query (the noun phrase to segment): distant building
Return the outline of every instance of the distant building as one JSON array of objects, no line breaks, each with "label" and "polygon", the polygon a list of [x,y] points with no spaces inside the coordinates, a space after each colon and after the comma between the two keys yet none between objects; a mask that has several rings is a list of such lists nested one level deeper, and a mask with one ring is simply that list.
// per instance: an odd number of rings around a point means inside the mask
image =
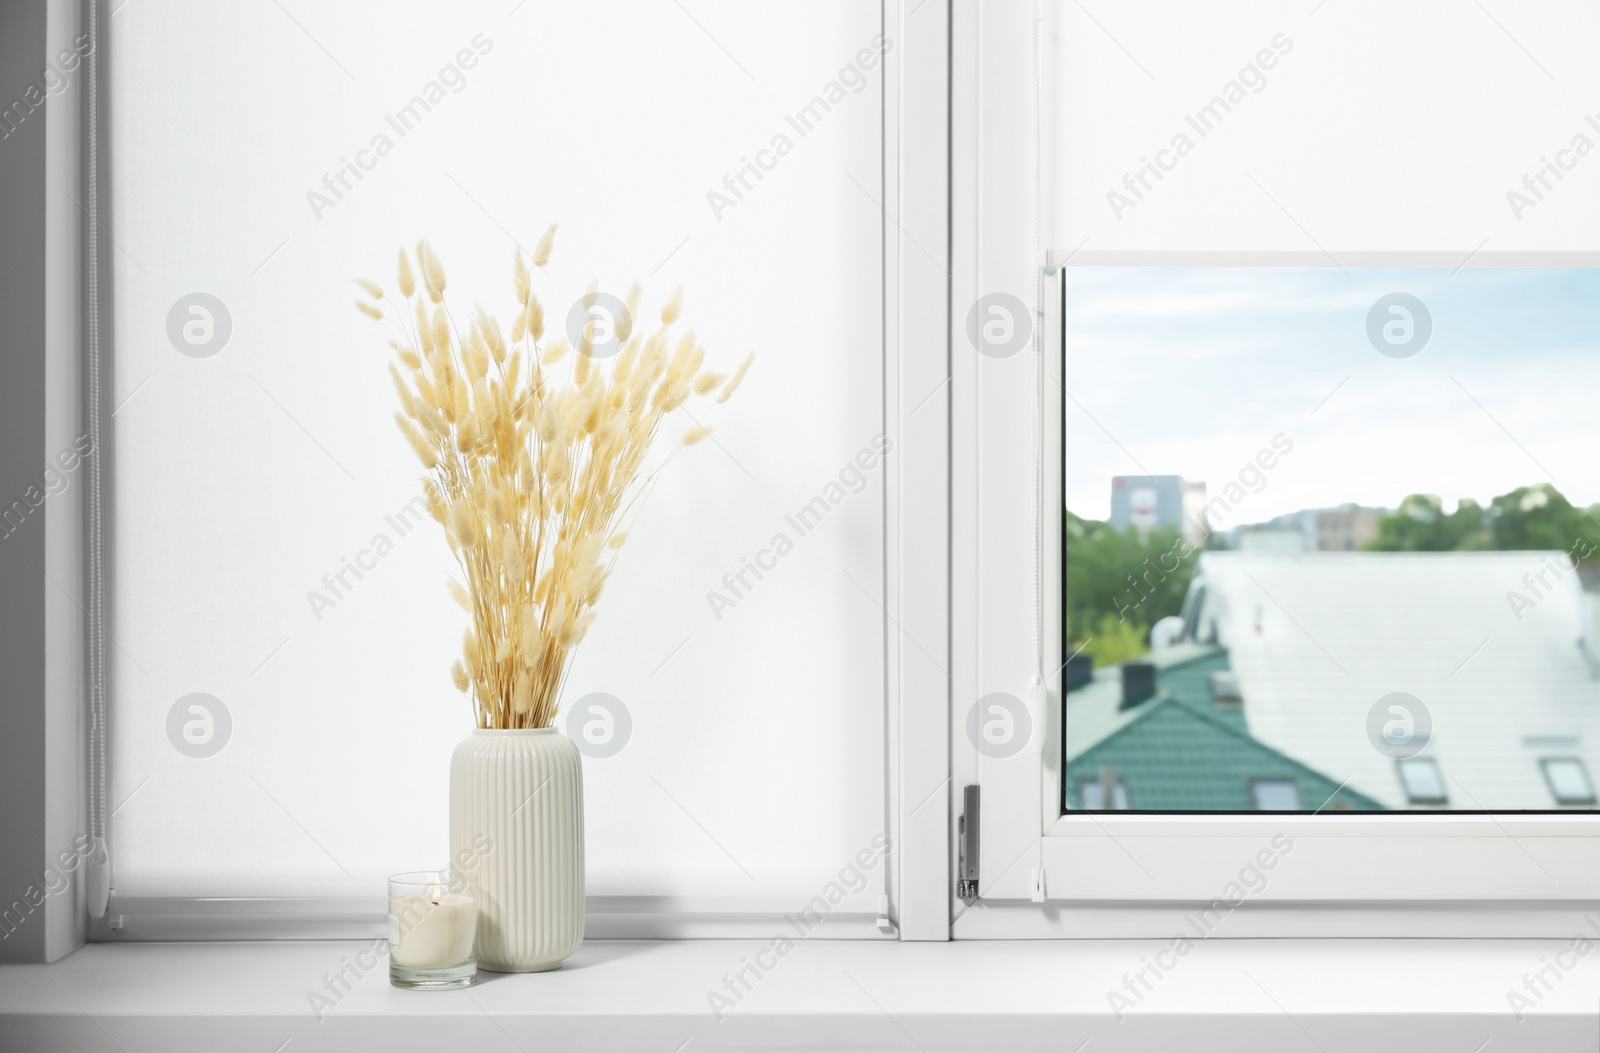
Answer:
[{"label": "distant building", "polygon": [[1337,509],[1317,511],[1315,515],[1315,547],[1322,551],[1359,551],[1377,537],[1382,510],[1351,505],[1346,505]]},{"label": "distant building", "polygon": [[1523,810],[1595,808],[1600,761],[1600,574],[1586,566],[1574,570],[1564,553],[1537,551],[1251,553],[1203,552],[1184,610],[1187,640],[1223,648],[1244,702],[1242,712],[1251,737],[1389,808]]},{"label": "distant building", "polygon": [[1226,548],[1253,551],[1283,551],[1293,547],[1281,539],[1246,543],[1245,535],[1252,532],[1297,533],[1303,538],[1301,549],[1324,551],[1359,551],[1370,541],[1377,537],[1380,520],[1387,510],[1348,503],[1335,508],[1306,509],[1277,516],[1264,522],[1233,527],[1226,534]]},{"label": "distant building", "polygon": [[1131,527],[1143,533],[1166,527],[1177,527],[1190,545],[1201,545],[1206,535],[1206,483],[1192,482],[1175,475],[1154,476],[1115,476],[1112,480],[1110,524],[1119,531]]},{"label": "distant building", "polygon": [[1278,529],[1266,527],[1247,527],[1240,530],[1237,535],[1237,547],[1243,552],[1266,552],[1287,553],[1307,551],[1312,540],[1304,533],[1296,529]]}]

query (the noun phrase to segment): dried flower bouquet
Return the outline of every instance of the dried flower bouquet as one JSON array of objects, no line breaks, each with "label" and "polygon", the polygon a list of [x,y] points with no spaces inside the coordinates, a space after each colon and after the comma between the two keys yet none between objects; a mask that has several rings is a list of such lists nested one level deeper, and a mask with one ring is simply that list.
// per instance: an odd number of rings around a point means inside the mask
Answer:
[{"label": "dried flower bouquet", "polygon": [[[618,528],[666,460],[647,470],[646,458],[666,417],[694,396],[726,402],[752,364],[749,356],[729,375],[704,368],[705,353],[692,332],[672,333],[681,311],[681,290],[662,305],[659,328],[647,337],[632,332],[642,293],[635,283],[615,324],[615,355],[596,355],[594,319],[584,324],[577,349],[560,336],[545,345],[544,313],[521,250],[514,259],[516,311],[508,342],[495,319],[479,307],[464,332],[445,303],[446,273],[436,253],[423,241],[414,256],[400,252],[398,278],[404,309],[370,281],[359,282],[368,297],[355,306],[376,321],[389,317],[402,331],[390,369],[401,406],[396,421],[429,474],[422,481],[429,510],[442,526],[466,582],[449,581],[450,592],[472,618],[452,679],[473,701],[479,728],[545,728],[553,721],[572,651],[583,638],[626,533]],[[533,252],[533,267],[543,269],[553,248],[553,225]],[[697,425],[684,433],[676,446],[692,446],[709,433]],[[598,291],[592,285],[583,306],[593,308]]]}]

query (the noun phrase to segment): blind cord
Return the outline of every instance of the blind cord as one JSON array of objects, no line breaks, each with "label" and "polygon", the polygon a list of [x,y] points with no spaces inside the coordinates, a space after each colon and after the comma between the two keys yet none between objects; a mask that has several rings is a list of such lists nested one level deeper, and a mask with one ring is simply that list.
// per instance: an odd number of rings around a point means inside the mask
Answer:
[{"label": "blind cord", "polygon": [[91,726],[89,749],[89,800],[91,848],[86,871],[88,912],[92,918],[104,917],[108,905],[110,868],[107,841],[106,682],[104,638],[105,604],[103,548],[103,489],[104,437],[102,431],[102,392],[100,295],[99,136],[99,70],[105,50],[98,38],[99,0],[85,0],[88,36],[96,50],[87,63],[85,86],[87,235],[85,240],[86,300],[86,413],[91,455],[87,458],[87,594],[88,606],[87,675]]}]

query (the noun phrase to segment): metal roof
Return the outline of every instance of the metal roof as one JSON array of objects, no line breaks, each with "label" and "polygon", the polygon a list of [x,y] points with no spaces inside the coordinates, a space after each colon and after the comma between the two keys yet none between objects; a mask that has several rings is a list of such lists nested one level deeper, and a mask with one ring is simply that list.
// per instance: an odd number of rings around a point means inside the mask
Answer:
[{"label": "metal roof", "polygon": [[1097,780],[1102,765],[1111,765],[1127,792],[1129,808],[1137,810],[1254,811],[1253,781],[1265,779],[1294,781],[1302,808],[1312,811],[1322,806],[1363,810],[1379,807],[1378,803],[1249,736],[1241,710],[1217,708],[1212,702],[1209,675],[1229,668],[1228,654],[1215,646],[1185,644],[1153,653],[1146,659],[1157,667],[1157,696],[1127,709],[1121,709],[1121,666],[1100,669],[1091,683],[1067,693],[1067,801],[1077,808],[1080,782]]},{"label": "metal roof", "polygon": [[[1592,775],[1600,770],[1600,685],[1580,647],[1582,593],[1577,575],[1561,552],[1485,552],[1434,553],[1307,552],[1297,554],[1210,552],[1201,555],[1197,580],[1206,584],[1198,632],[1214,627],[1218,642],[1227,648],[1245,700],[1245,716],[1250,734],[1393,808],[1408,807],[1393,759],[1374,745],[1368,727],[1376,703],[1393,692],[1415,696],[1432,720],[1432,735],[1421,755],[1435,758],[1449,790],[1449,808],[1550,809],[1556,805],[1540,769],[1542,758],[1580,757]],[[1530,605],[1513,611],[1517,596]]]}]

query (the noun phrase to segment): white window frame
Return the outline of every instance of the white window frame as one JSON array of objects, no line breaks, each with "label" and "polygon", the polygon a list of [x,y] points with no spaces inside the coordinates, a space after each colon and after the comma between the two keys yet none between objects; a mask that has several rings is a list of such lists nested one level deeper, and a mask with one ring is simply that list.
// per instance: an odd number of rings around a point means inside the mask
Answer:
[{"label": "white window frame", "polygon": [[[1234,896],[1212,936],[1468,936],[1571,937],[1600,895],[1600,814],[1464,814],[1460,813],[1195,815],[1061,814],[1062,671],[1061,626],[1062,389],[1059,385],[1062,265],[1329,265],[1321,254],[1165,254],[1158,260],[1064,246],[1035,246],[1036,232],[1053,229],[1047,190],[1034,211],[1015,206],[1031,197],[1035,163],[1042,187],[1051,186],[1046,132],[1051,126],[1051,47],[1040,46],[1038,131],[1025,118],[1035,103],[1005,69],[1033,47],[1034,17],[1042,18],[1045,41],[1054,29],[1049,5],[986,5],[960,0],[955,4],[952,82],[952,662],[951,749],[956,813],[966,783],[980,786],[978,896],[968,904],[952,893],[953,938],[1044,937],[1174,937],[1193,913]],[[1030,746],[1009,758],[983,757],[965,738],[964,723],[971,700],[1002,689],[1021,698],[1037,662],[1046,676],[1046,699],[1034,705]],[[963,331],[964,306],[998,289],[1037,303],[1041,353],[998,361],[976,354]],[[1600,265],[1594,254],[1481,254],[1471,266]],[[1341,259],[1348,266],[1459,266],[1434,254],[1373,254]],[[1012,420],[1038,407],[1043,422],[1038,474]],[[1023,544],[995,509],[1037,526],[1038,548]],[[1036,559],[1043,600],[1037,621],[1027,571]],[[1042,661],[1032,654],[1031,639],[1042,629]]]}]

